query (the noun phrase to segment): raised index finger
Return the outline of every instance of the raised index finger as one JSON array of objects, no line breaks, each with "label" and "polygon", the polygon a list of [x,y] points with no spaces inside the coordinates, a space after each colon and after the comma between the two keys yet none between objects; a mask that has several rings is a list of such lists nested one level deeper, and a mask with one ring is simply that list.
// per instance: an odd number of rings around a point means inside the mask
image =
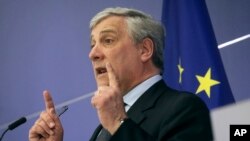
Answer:
[{"label": "raised index finger", "polygon": [[53,100],[51,96],[48,91],[44,91],[43,93],[46,109],[46,111],[53,112],[51,113],[55,114],[55,108]]},{"label": "raised index finger", "polygon": [[110,63],[106,63],[106,67],[108,75],[109,81],[109,86],[114,87],[118,87],[118,80],[116,76]]}]

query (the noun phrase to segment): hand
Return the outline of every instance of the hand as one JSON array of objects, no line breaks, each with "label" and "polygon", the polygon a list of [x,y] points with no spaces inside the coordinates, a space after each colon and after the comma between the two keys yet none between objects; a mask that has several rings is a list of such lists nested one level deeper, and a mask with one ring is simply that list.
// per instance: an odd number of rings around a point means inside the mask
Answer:
[{"label": "hand", "polygon": [[48,91],[44,91],[43,94],[46,107],[45,111],[44,111],[41,113],[39,118],[31,128],[29,132],[29,141],[62,141],[63,139],[63,129],[59,118],[56,114],[54,104],[52,98],[49,93]]},{"label": "hand", "polygon": [[101,125],[102,123],[103,128],[107,129],[112,135],[116,132],[120,125],[121,120],[127,118],[127,116],[124,108],[123,97],[120,91],[119,85],[119,81],[118,81],[116,76],[115,75],[112,67],[110,64],[106,64],[107,73],[108,73],[109,82],[109,86],[99,86],[97,91],[96,91],[94,96],[92,98],[92,104],[97,110],[98,115]]}]

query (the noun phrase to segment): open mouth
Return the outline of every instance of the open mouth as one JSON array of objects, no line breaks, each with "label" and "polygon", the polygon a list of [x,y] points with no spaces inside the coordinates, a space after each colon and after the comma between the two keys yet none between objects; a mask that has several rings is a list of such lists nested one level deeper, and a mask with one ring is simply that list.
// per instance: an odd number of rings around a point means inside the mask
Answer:
[{"label": "open mouth", "polygon": [[107,72],[107,69],[104,67],[100,67],[96,68],[96,74],[99,75],[103,74]]}]

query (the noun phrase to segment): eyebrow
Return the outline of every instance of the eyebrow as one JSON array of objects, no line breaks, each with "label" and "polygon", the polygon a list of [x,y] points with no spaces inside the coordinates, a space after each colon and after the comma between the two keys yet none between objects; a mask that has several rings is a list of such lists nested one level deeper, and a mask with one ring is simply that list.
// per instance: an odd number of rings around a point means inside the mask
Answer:
[{"label": "eyebrow", "polygon": [[[117,31],[116,31],[112,29],[105,29],[103,30],[98,34],[102,35],[100,34],[110,33],[117,34]],[[93,38],[93,35],[90,36],[91,42]]]},{"label": "eyebrow", "polygon": [[115,30],[111,29],[105,29],[101,31],[100,34],[108,33],[112,33],[117,34],[117,32]]}]

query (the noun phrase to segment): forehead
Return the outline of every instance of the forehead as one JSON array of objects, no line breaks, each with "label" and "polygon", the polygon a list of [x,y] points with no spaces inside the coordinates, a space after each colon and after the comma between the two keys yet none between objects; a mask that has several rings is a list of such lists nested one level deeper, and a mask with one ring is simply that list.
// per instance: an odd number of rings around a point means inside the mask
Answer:
[{"label": "forehead", "polygon": [[124,17],[120,16],[112,16],[108,17],[102,20],[92,29],[91,34],[91,38],[92,38],[101,34],[106,33],[113,33],[111,32],[115,33],[120,34],[124,32],[126,32],[127,24]]}]

